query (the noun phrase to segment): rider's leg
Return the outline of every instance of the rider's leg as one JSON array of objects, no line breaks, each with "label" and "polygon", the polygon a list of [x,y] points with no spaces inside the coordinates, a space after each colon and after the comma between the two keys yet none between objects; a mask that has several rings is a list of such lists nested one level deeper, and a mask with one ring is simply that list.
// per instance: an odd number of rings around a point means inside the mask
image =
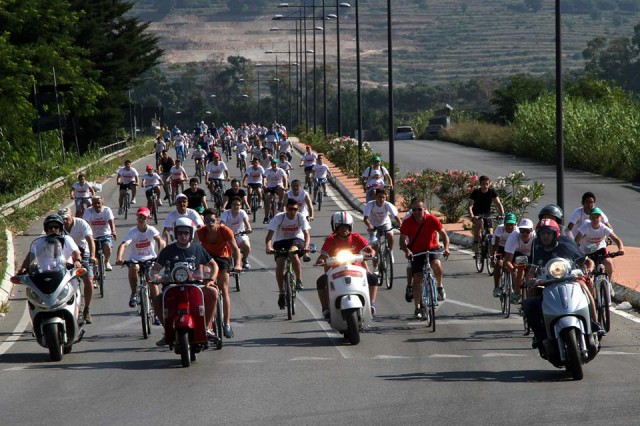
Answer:
[{"label": "rider's leg", "polygon": [[231,301],[228,290],[229,286],[229,272],[221,268],[219,271],[217,283],[222,293],[223,301],[223,311],[224,325],[230,324],[230,309]]},{"label": "rider's leg", "polygon": [[605,267],[605,270],[608,275],[610,280],[612,279],[614,271],[614,266],[613,262],[611,258],[606,258],[602,260]]},{"label": "rider's leg", "polygon": [[328,282],[328,278],[325,273],[318,278],[316,283],[318,296],[323,310],[329,308],[329,297],[327,287]]},{"label": "rider's leg", "polygon": [[[212,328],[212,325],[217,304],[217,299],[218,295],[217,291],[214,287],[206,286],[203,290],[205,305],[205,323],[208,329]],[[157,316],[160,318],[160,315]]]},{"label": "rider's leg", "polygon": [[124,198],[125,190],[121,189],[119,191],[119,198],[118,201],[120,210],[123,206],[123,202]]},{"label": "rider's leg", "polygon": [[128,271],[128,278],[129,284],[131,291],[131,296],[132,296],[136,295],[137,279],[138,272],[139,268],[139,265],[133,265],[129,266]]},{"label": "rider's leg", "polygon": [[[300,257],[296,254],[290,254],[289,257],[291,261],[295,277],[296,277],[296,281],[298,282],[302,280],[302,274]],[[297,247],[292,247],[293,250]]]},{"label": "rider's leg", "polygon": [[422,289],[423,276],[421,272],[418,272],[413,274],[413,299],[416,310],[417,309],[420,302]]},{"label": "rider's leg", "polygon": [[239,246],[242,256],[242,260],[243,264],[247,262],[248,262],[248,258],[250,254],[251,250],[250,243],[248,239],[245,239]]},{"label": "rider's leg", "polygon": [[442,279],[444,274],[443,268],[440,259],[434,259],[431,263],[434,275],[436,279],[437,285],[437,287],[442,287],[443,285]]},{"label": "rider's leg", "polygon": [[130,184],[131,194],[131,200],[135,200],[136,195],[137,191],[137,185]]},{"label": "rider's leg", "polygon": [[284,268],[286,260],[286,257],[282,256],[281,256],[276,259],[276,279],[278,287],[278,289],[280,293],[284,293]]}]

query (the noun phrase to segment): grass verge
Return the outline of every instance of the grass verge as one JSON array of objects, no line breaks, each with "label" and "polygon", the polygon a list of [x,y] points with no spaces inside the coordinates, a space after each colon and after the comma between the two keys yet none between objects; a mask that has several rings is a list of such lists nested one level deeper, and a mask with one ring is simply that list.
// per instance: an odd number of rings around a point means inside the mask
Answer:
[{"label": "grass verge", "polygon": [[454,124],[448,129],[441,131],[438,137],[439,139],[467,146],[470,146],[497,152],[511,153],[513,150],[512,135],[512,131],[511,127],[479,122],[480,121],[462,121]]}]

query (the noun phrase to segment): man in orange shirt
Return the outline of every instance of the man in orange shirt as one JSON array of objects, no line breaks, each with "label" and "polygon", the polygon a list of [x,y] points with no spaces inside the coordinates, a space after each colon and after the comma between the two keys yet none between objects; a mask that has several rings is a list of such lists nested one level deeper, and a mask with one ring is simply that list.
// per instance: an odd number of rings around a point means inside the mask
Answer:
[{"label": "man in orange shirt", "polygon": [[242,257],[241,252],[235,240],[234,234],[232,230],[226,226],[219,223],[214,211],[211,209],[206,209],[203,213],[205,226],[197,230],[198,239],[200,243],[205,249],[214,259],[219,268],[217,283],[218,288],[221,290],[224,303],[223,308],[224,325],[223,329],[225,338],[232,338],[234,334],[230,324],[230,300],[228,288],[229,288],[229,273],[232,267],[238,270],[242,269]]}]

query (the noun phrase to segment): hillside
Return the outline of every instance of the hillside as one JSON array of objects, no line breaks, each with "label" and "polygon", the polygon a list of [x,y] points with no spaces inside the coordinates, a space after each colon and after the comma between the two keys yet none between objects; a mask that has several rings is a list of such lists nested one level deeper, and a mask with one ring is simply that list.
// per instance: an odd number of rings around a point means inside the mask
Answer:
[{"label": "hillside", "polygon": [[[538,74],[554,71],[555,39],[554,0],[540,0],[542,7],[538,12],[523,11],[523,0],[452,0],[448,1],[422,0],[393,0],[394,76],[397,83],[425,82],[436,83],[452,80],[475,78],[493,78],[523,72]],[[223,61],[228,55],[240,55],[258,62],[274,62],[274,55],[265,54],[265,50],[287,51],[289,41],[294,45],[294,31],[272,32],[271,27],[294,29],[294,21],[271,21],[273,15],[288,11],[277,7],[279,0],[261,2],[270,6],[250,12],[230,13],[226,1],[184,0],[175,2],[175,8],[165,14],[159,14],[152,0],[138,0],[134,12],[143,19],[152,21],[151,30],[161,37],[161,46],[166,52],[164,60],[169,63],[180,63],[192,61]],[[565,70],[584,68],[581,53],[585,48],[587,41],[598,35],[631,37],[634,27],[640,20],[640,13],[606,9],[611,5],[617,7],[621,0],[599,0],[600,9],[584,14],[563,13],[563,48]],[[386,0],[360,0],[360,31],[362,80],[375,85],[386,83],[387,50],[386,35]],[[347,84],[355,81],[355,17],[353,8],[341,10],[341,48],[343,77]],[[335,66],[336,21],[327,21],[327,65]],[[317,32],[317,64],[322,65],[322,34]],[[326,0],[326,13],[335,13],[335,2]],[[627,9],[636,10],[633,0],[626,0]],[[312,48],[312,34],[308,33],[308,48]],[[279,55],[278,61],[286,62],[286,55]]]}]

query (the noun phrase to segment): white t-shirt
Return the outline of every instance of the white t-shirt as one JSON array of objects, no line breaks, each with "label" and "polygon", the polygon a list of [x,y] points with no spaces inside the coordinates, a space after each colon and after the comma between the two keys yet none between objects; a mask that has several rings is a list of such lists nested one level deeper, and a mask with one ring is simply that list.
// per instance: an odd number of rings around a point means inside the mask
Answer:
[{"label": "white t-shirt", "polygon": [[207,165],[206,170],[209,179],[225,179],[225,173],[228,169],[226,165],[223,161],[218,161],[217,165],[212,161]]},{"label": "white t-shirt", "polygon": [[171,180],[184,180],[185,176],[186,176],[186,172],[183,166],[177,167],[174,165],[170,170],[170,176]]},{"label": "white t-shirt", "polygon": [[576,237],[580,233],[582,234],[582,238],[580,242],[580,248],[584,250],[587,244],[596,244],[598,249],[607,248],[606,239],[614,232],[606,226],[601,222],[598,228],[594,229],[592,226],[591,221],[588,221],[580,227],[576,233]]},{"label": "white t-shirt", "polygon": [[155,250],[155,246],[154,237],[159,235],[159,231],[155,227],[148,225],[146,231],[142,232],[138,230],[137,225],[129,230],[123,242],[131,243],[131,253],[130,260],[142,261],[151,259],[157,257],[157,254]]},{"label": "white t-shirt", "polygon": [[156,186],[160,186],[162,184],[162,180],[160,176],[156,173],[152,173],[151,177],[147,174],[142,177],[145,189],[150,189]]},{"label": "white t-shirt", "polygon": [[184,217],[191,219],[192,225],[196,228],[204,224],[202,219],[198,212],[192,209],[187,208],[185,214],[181,214],[176,210],[171,211],[167,216],[164,222],[163,227],[166,229],[173,230],[174,225],[177,220]]},{"label": "white t-shirt", "polygon": [[83,218],[88,222],[92,229],[94,238],[98,238],[103,236],[107,236],[112,234],[111,229],[109,225],[109,221],[115,219],[112,211],[108,206],[102,206],[101,212],[96,212],[93,206],[84,212]]},{"label": "white t-shirt", "polygon": [[[589,214],[585,213],[583,207],[580,207],[573,212],[569,219],[569,224],[574,223],[573,230],[573,234],[577,236],[578,229],[586,222],[590,222]],[[602,212],[601,219],[601,223],[606,224],[608,223],[608,217]]]},{"label": "white t-shirt", "polygon": [[177,148],[183,145],[184,143],[184,137],[180,134],[179,134],[174,137],[174,139],[175,147]]},{"label": "white t-shirt", "polygon": [[287,191],[287,199],[294,199],[298,204],[299,209],[299,213],[303,215],[306,218],[309,214],[307,208],[307,204],[305,200],[307,193],[306,191],[301,189],[298,195],[294,195],[293,190]]},{"label": "white t-shirt", "polygon": [[530,232],[529,239],[527,242],[523,241],[520,235],[518,228],[517,228],[511,233],[510,233],[504,246],[505,248],[505,253],[509,253],[514,254],[517,252],[527,256],[531,253],[532,243],[536,236],[534,231]]},{"label": "white t-shirt", "polygon": [[273,188],[279,186],[284,188],[284,177],[286,176],[286,172],[280,168],[278,168],[274,171],[271,167],[265,171],[264,176],[267,180],[266,187],[269,188]]},{"label": "white t-shirt", "polygon": [[84,181],[86,182],[82,185],[80,185],[78,181],[72,185],[72,187],[74,191],[74,196],[76,199],[85,198],[90,198],[91,194],[90,190],[91,186],[88,182]]},{"label": "white t-shirt", "polygon": [[124,185],[135,181],[135,177],[140,176],[135,168],[131,167],[130,167],[128,171],[124,166],[119,169],[118,174],[120,177],[120,184]]},{"label": "white t-shirt", "polygon": [[279,161],[278,166],[281,170],[282,169],[288,174],[290,170],[294,169],[293,168],[290,162],[285,160],[283,163],[283,161]]},{"label": "white t-shirt", "polygon": [[193,159],[203,159],[206,157],[207,153],[204,149],[201,148],[194,151],[191,157]]},{"label": "white t-shirt", "polygon": [[235,145],[235,150],[238,155],[246,155],[246,153],[248,149],[248,147],[246,143],[242,141],[238,141]]},{"label": "white t-shirt", "polygon": [[162,151],[166,149],[166,144],[164,141],[160,140],[161,141],[156,142],[155,148],[155,152],[157,153],[161,153]]},{"label": "white t-shirt", "polygon": [[317,154],[313,152],[309,153],[306,153],[302,155],[302,160],[305,168],[306,167],[311,167],[315,165],[316,163],[317,158]]},{"label": "white t-shirt", "polygon": [[291,150],[292,145],[289,139],[283,139],[285,140],[281,140],[279,144],[279,151],[280,153],[285,152],[290,152]]},{"label": "white t-shirt", "polygon": [[261,153],[257,158],[258,158],[261,166],[266,170],[270,168],[270,163],[272,159],[272,157],[271,155],[267,155],[265,158]]},{"label": "white t-shirt", "polygon": [[305,217],[298,212],[292,220],[288,218],[286,212],[280,212],[273,217],[269,223],[268,230],[275,232],[274,242],[297,238],[304,239],[304,235],[303,231],[311,228]]},{"label": "white t-shirt", "polygon": [[245,222],[244,222],[248,217],[247,213],[244,210],[240,209],[237,215],[234,217],[231,209],[229,209],[224,211],[220,217],[220,222],[224,224],[228,227],[235,233],[239,232],[246,231]]},{"label": "white t-shirt", "polygon": [[255,170],[252,165],[251,167],[249,167],[245,173],[247,177],[247,183],[250,184],[262,184],[263,180],[263,176],[265,172],[264,168],[261,167],[263,166],[258,166]]},{"label": "white t-shirt", "polygon": [[398,214],[398,210],[394,205],[387,201],[385,201],[381,207],[376,204],[376,200],[372,200],[366,204],[362,214],[368,218],[372,226],[377,227],[381,226],[390,227],[391,225],[391,217],[396,217]]},{"label": "white t-shirt", "polygon": [[373,167],[369,167],[363,171],[362,177],[366,178],[366,186],[375,188],[380,187],[385,187],[384,176],[388,174],[387,170],[384,166],[380,166],[380,169],[374,169]]},{"label": "white t-shirt", "polygon": [[328,174],[329,168],[326,164],[315,164],[313,167],[313,177],[316,179],[326,179]]},{"label": "white t-shirt", "polygon": [[495,245],[497,241],[499,246],[504,247],[506,243],[507,239],[512,232],[507,232],[505,228],[504,224],[501,224],[496,227],[494,234],[493,243]]},{"label": "white t-shirt", "polygon": [[93,236],[93,232],[90,225],[82,218],[73,218],[73,224],[70,231],[65,231],[74,241],[80,249],[87,253],[88,245],[86,238],[88,236]]}]

